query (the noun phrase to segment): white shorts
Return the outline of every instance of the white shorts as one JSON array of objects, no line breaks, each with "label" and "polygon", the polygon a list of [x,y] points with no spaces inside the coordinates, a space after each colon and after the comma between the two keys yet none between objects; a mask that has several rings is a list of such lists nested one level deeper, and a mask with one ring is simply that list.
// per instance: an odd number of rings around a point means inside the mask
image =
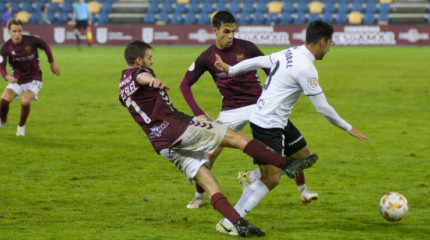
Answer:
[{"label": "white shorts", "polygon": [[192,121],[184,133],[168,148],[162,149],[160,153],[175,165],[186,177],[190,183],[194,183],[193,179],[202,165],[210,166],[210,162],[206,154],[206,152],[210,154],[214,152],[217,147],[222,143],[227,130],[227,126],[206,119],[194,117]]},{"label": "white shorts", "polygon": [[231,129],[239,131],[243,129],[245,125],[249,122],[249,120],[251,113],[255,108],[257,104],[252,104],[254,105],[250,105],[243,107],[230,110],[222,111],[220,112],[218,117],[217,122],[221,123],[231,128]]},{"label": "white shorts", "polygon": [[35,97],[34,100],[35,100],[39,99],[37,97],[38,92],[41,90],[43,83],[42,81],[34,80],[33,81],[25,84],[11,83],[9,83],[6,87],[6,89],[10,89],[12,90],[17,94],[17,98],[23,93],[29,90],[35,93]]}]

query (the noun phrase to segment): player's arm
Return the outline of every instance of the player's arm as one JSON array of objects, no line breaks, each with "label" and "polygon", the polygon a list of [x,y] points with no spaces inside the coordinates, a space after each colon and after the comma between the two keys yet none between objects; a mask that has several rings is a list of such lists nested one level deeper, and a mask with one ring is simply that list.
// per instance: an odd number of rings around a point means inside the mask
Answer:
[{"label": "player's arm", "polygon": [[155,88],[160,88],[158,89],[166,90],[170,89],[164,82],[158,79],[148,72],[143,72],[139,74],[138,75],[136,79],[136,80],[139,84]]},{"label": "player's arm", "polygon": [[3,78],[7,81],[11,83],[17,83],[18,81],[19,80],[12,76],[7,74],[6,68],[7,56],[7,50],[3,45],[0,51],[1,52],[0,61],[0,72]]},{"label": "player's arm", "polygon": [[59,75],[60,75],[60,71],[59,67],[55,64],[52,52],[49,45],[43,40],[39,38],[34,37],[33,40],[35,43],[36,47],[37,47],[44,50],[50,64],[51,70],[54,74]]},{"label": "player's arm", "polygon": [[214,64],[215,67],[221,71],[225,72],[229,74],[235,74],[248,71],[256,70],[262,68],[271,68],[272,64],[270,57],[270,55],[256,57],[247,59],[242,61],[238,63],[233,66],[231,66],[224,62],[220,56],[216,54],[216,60]]},{"label": "player's arm", "polygon": [[204,63],[202,55],[200,55],[187,71],[182,80],[180,84],[180,90],[185,100],[189,106],[195,116],[203,118],[212,119],[210,115],[204,112],[198,105],[193,95],[191,88],[198,80],[203,74],[206,70],[205,63]]},{"label": "player's arm", "polygon": [[361,140],[362,141],[364,141],[368,139],[365,135],[358,130],[353,127],[343,119],[342,119],[332,106],[328,103],[326,98],[323,92],[320,92],[322,93],[312,96],[308,96],[311,101],[316,108],[318,112],[326,118],[329,122],[338,127],[344,130],[353,136]]}]

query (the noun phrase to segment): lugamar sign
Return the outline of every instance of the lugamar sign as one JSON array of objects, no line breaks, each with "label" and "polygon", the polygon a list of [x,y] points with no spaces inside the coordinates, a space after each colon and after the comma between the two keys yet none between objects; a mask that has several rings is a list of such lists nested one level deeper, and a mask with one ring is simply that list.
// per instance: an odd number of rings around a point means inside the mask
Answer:
[{"label": "lugamar sign", "polygon": [[[104,26],[92,26],[93,41],[93,45],[107,46],[124,45],[134,40],[141,40],[154,45],[187,45],[191,46],[200,45],[211,45],[214,41],[215,37],[210,26],[187,25],[177,26],[133,25],[108,25]],[[430,25],[334,25],[335,32],[333,35],[333,41],[335,45],[346,46],[384,46],[407,45],[430,45]],[[243,26],[239,25],[235,37],[251,41],[258,45],[279,46],[301,45],[305,41],[306,25],[249,25]],[[51,45],[73,45],[77,43],[71,26],[53,25],[24,25],[24,34],[39,36]],[[0,42],[3,43],[9,39],[7,28],[3,27],[3,37]],[[82,40],[86,40],[86,32],[81,32],[80,37]]]}]

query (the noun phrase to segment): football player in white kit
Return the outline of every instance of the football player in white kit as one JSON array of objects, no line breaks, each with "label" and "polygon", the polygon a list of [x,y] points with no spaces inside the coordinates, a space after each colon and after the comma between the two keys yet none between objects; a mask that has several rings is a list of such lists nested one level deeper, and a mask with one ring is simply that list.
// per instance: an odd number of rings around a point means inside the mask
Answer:
[{"label": "football player in white kit", "polygon": [[[257,102],[257,108],[251,113],[250,122],[254,138],[260,140],[279,153],[295,158],[302,158],[312,154],[304,138],[289,120],[292,109],[302,94],[307,95],[319,113],[325,117],[329,122],[362,141],[369,139],[365,135],[341,118],[334,109],[329,105],[323,92],[318,83],[318,73],[313,63],[317,60],[322,60],[325,54],[329,51],[332,40],[333,27],[327,23],[317,20],[308,25],[306,33],[306,42],[303,46],[294,47],[264,56],[257,57],[245,60],[233,66],[229,66],[218,56],[214,66],[230,75],[259,68],[271,68],[271,72],[268,77],[262,94]],[[260,162],[253,161],[258,164],[261,174],[261,179],[258,171],[256,172],[252,183],[243,193],[235,207],[242,217],[251,211],[265,195],[279,184],[281,173],[278,169]],[[234,228],[228,220],[224,219],[217,224],[218,231],[235,236]]]}]

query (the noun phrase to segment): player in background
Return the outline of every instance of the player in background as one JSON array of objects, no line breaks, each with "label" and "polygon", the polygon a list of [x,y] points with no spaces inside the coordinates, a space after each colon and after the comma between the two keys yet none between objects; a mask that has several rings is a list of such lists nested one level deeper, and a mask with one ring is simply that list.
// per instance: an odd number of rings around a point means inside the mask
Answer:
[{"label": "player in background", "polygon": [[[33,36],[23,35],[23,29],[22,22],[18,19],[11,19],[7,24],[8,32],[11,37],[1,48],[0,67],[1,74],[5,80],[9,82],[5,89],[1,98],[0,111],[0,128],[4,127],[8,122],[7,117],[10,103],[17,97],[21,95],[21,113],[16,135],[21,136],[25,136],[25,124],[30,112],[30,104],[33,99],[37,99],[37,95],[42,87],[42,73],[39,66],[38,48],[44,50],[48,58],[50,64],[51,70],[54,74],[59,75],[60,71],[54,60],[50,47],[40,38]],[[6,63],[8,59],[10,69],[13,74],[9,75],[6,70]]]},{"label": "player in background", "polygon": [[306,159],[292,160],[283,157],[259,141],[251,139],[241,132],[232,130],[226,126],[203,118],[191,117],[175,109],[170,101],[166,91],[168,88],[165,83],[155,77],[155,74],[151,68],[153,63],[151,51],[151,46],[141,41],[134,41],[127,45],[124,55],[129,68],[122,71],[121,78],[119,85],[120,101],[128,110],[136,122],[147,135],[156,152],[162,155],[174,164],[186,177],[191,182],[195,181],[207,191],[214,208],[233,224],[239,236],[262,236],[266,233],[246,222],[232,206],[221,192],[218,183],[208,166],[210,162],[205,152],[212,153],[218,146],[236,148],[253,157],[283,169],[286,174],[293,177],[305,168],[310,167],[317,159],[316,155]]},{"label": "player in background", "polygon": [[[263,142],[280,154],[290,156],[296,156],[303,158],[312,154],[304,138],[289,120],[290,115],[293,107],[303,93],[311,100],[318,112],[334,125],[342,129],[363,142],[368,139],[365,135],[341,118],[333,108],[328,103],[319,83],[318,73],[313,63],[317,60],[322,60],[325,54],[329,51],[332,40],[333,26],[318,20],[308,24],[306,35],[306,43],[301,46],[291,48],[265,56],[257,57],[243,61],[231,67],[218,56],[215,66],[219,69],[231,75],[237,74],[259,68],[272,68],[266,83],[263,92],[258,101],[257,106],[251,114],[250,123],[254,138]],[[254,163],[258,164],[262,174],[260,180],[255,181],[244,191],[235,208],[243,217],[257,205],[265,195],[279,184],[281,173],[277,169],[255,159]],[[222,219],[217,226],[218,231],[234,236],[234,230],[227,219]],[[225,231],[231,229],[232,231]]]},{"label": "player in background", "polygon": [[[80,47],[80,44],[79,31],[83,29],[87,34],[88,30],[88,27],[91,25],[92,21],[92,17],[89,6],[84,0],[79,0],[78,2],[73,5],[73,10],[72,21],[74,24],[74,33],[77,40],[77,46]],[[91,42],[89,40],[88,42],[88,46],[91,46]]]},{"label": "player in background", "polygon": [[[215,42],[195,60],[184,76],[180,86],[181,91],[185,99],[195,116],[212,119],[209,115],[202,110],[197,104],[192,93],[191,88],[206,71],[210,73],[218,88],[223,98],[222,105],[222,109],[218,117],[217,121],[226,125],[235,130],[242,130],[249,120],[250,112],[256,107],[255,103],[261,94],[262,90],[261,84],[256,70],[247,71],[243,73],[234,75],[228,75],[218,69],[213,65],[215,61],[215,54],[220,55],[228,64],[233,65],[243,60],[250,58],[264,55],[254,44],[248,41],[234,38],[234,34],[236,31],[236,21],[232,14],[226,11],[220,11],[214,15],[212,22],[213,26],[213,31],[216,38]],[[318,198],[318,194],[310,191],[306,187],[304,174],[302,171],[295,179],[303,202],[308,202]],[[259,168],[252,172],[244,171],[240,172],[238,178],[244,191],[252,181],[259,179]],[[204,204],[204,190],[196,183],[196,192],[192,200],[187,206],[187,208],[198,208]],[[223,149],[219,147],[210,157],[211,167]],[[269,67],[263,70],[269,75]]]}]

